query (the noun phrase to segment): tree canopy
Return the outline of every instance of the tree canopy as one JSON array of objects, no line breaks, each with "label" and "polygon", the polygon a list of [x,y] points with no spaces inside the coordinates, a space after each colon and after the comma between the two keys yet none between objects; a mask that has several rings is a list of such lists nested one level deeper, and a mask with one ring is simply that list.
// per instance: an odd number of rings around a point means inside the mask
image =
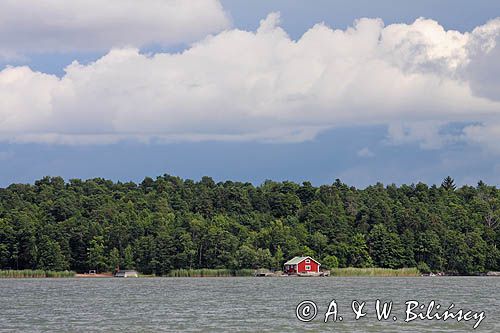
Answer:
[{"label": "tree canopy", "polygon": [[451,177],[447,177],[441,186],[431,186],[421,183],[401,186],[376,184],[363,189],[356,189],[337,180],[331,185],[313,186],[308,182],[303,183],[266,181],[258,187],[248,183],[226,181],[217,183],[208,176],[197,182],[168,175],[154,179],[147,177],[140,184],[116,182],[99,178],[86,180],[72,179],[66,182],[61,177],[46,177],[32,184],[13,184],[0,190],[0,269],[73,269],[80,272],[94,269],[101,271],[119,268],[134,268],[145,273],[166,274],[172,269],[189,268],[280,268],[284,261],[296,255],[310,255],[332,267],[420,267],[424,270],[468,274],[500,269],[500,226],[500,191],[479,181],[477,187],[468,186],[456,187]]}]

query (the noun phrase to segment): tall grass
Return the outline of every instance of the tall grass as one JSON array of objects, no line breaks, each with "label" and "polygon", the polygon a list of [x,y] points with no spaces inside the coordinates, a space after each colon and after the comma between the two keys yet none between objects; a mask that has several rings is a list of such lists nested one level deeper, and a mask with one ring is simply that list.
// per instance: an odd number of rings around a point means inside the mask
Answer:
[{"label": "tall grass", "polygon": [[[387,269],[389,268],[336,268],[330,270],[330,276],[342,276],[346,277],[359,276],[388,277],[407,277],[420,276],[420,272],[415,268]],[[170,277],[223,277],[246,276],[254,276],[256,270],[250,269],[233,270],[229,269],[180,269],[171,271],[167,276]]]},{"label": "tall grass", "polygon": [[224,277],[245,276],[254,276],[254,270],[252,269],[230,270],[232,269],[179,269],[171,271],[167,276],[172,277]]},{"label": "tall grass", "polygon": [[26,269],[24,270],[0,270],[0,278],[61,278],[74,277],[76,272],[70,271],[54,271],[36,270],[32,270]]},{"label": "tall grass", "polygon": [[399,269],[379,268],[354,268],[351,267],[347,268],[336,268],[330,270],[330,276],[366,276],[389,277],[405,277],[420,276],[420,271],[416,268],[403,268]]},{"label": "tall grass", "polygon": [[141,278],[153,278],[158,276],[155,274],[146,274],[138,273],[138,277]]}]

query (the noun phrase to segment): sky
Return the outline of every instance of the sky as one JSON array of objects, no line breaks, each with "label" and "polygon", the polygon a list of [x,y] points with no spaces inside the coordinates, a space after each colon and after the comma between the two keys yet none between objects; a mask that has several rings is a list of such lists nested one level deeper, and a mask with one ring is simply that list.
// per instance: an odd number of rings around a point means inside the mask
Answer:
[{"label": "sky", "polygon": [[250,181],[258,185],[267,179],[330,184],[336,179],[361,188],[376,183],[438,183],[449,174],[460,184],[474,185],[480,180],[499,186],[500,180],[500,1],[382,1],[212,0],[73,0],[7,0],[0,2],[0,187],[15,183],[31,183],[44,176],[61,176],[66,179],[102,177],[114,180],[139,182],[146,176],[155,177],[166,173],[196,180],[207,174],[217,180]]}]

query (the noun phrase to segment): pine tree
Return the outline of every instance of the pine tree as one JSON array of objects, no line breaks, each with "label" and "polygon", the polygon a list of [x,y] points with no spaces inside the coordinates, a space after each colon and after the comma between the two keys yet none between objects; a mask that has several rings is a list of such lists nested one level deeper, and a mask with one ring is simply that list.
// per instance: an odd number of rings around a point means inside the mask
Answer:
[{"label": "pine tree", "polygon": [[454,181],[454,179],[449,176],[447,176],[443,181],[441,185],[441,187],[448,191],[454,191],[456,188]]}]

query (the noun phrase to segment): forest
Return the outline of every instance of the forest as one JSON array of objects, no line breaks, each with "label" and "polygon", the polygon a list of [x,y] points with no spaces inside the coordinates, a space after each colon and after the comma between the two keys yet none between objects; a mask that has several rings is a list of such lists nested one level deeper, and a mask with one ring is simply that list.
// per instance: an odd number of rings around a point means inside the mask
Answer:
[{"label": "forest", "polygon": [[481,181],[475,186],[456,187],[452,178],[446,177],[442,184],[430,186],[422,183],[401,186],[377,184],[359,190],[336,179],[331,185],[314,186],[309,182],[302,183],[266,181],[258,186],[248,183],[228,181],[216,182],[208,176],[197,181],[164,175],[154,179],[147,177],[139,184],[132,182],[115,182],[100,178],[86,180],[72,179],[67,182],[60,177],[46,177],[31,184],[13,184],[0,190],[0,269],[14,269],[73,270],[81,273],[89,270],[112,271],[117,267],[137,270],[145,274],[165,275],[176,269],[223,268],[236,270],[261,268],[280,269],[285,261],[296,255],[310,255],[319,260],[325,268],[346,267],[370,267],[393,268],[416,267],[422,272],[442,272],[465,275],[500,270],[500,190],[495,186],[489,186]]}]

